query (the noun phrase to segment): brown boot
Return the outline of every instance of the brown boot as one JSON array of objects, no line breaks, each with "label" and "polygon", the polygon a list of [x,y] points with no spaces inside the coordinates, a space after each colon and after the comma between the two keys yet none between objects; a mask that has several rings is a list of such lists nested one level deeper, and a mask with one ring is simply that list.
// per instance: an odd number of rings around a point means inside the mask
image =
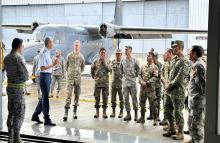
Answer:
[{"label": "brown boot", "polygon": [[141,117],[137,120],[137,124],[138,123],[144,124],[145,122],[145,112],[141,112]]},{"label": "brown boot", "polygon": [[176,130],[174,124],[171,124],[169,128],[169,131],[168,132],[163,134],[164,137],[171,137],[171,136],[176,134]]},{"label": "brown boot", "polygon": [[164,132],[165,131],[169,131],[170,129],[169,124],[163,127]]},{"label": "brown boot", "polygon": [[130,111],[127,111],[127,114],[125,118],[124,117],[124,121],[130,121],[131,120],[131,116]]},{"label": "brown boot", "polygon": [[106,108],[103,108],[103,118],[105,119],[109,118],[108,117],[106,113]]},{"label": "brown boot", "polygon": [[138,119],[138,110],[135,110],[134,121],[136,122]]},{"label": "brown boot", "polygon": [[65,111],[63,119],[64,122],[66,122],[68,118],[68,110],[70,109],[65,107]]},{"label": "brown boot", "polygon": [[177,134],[170,136],[173,138],[171,139],[178,140],[184,140],[184,134],[180,132],[176,133]]},{"label": "brown boot", "polygon": [[73,113],[73,118],[76,119],[78,118],[77,113],[77,106],[74,106]]},{"label": "brown boot", "polygon": [[153,123],[153,126],[158,126],[158,119],[155,119]]},{"label": "brown boot", "polygon": [[96,108],[96,115],[95,113],[94,118],[99,118],[99,108]]},{"label": "brown boot", "polygon": [[112,114],[109,116],[112,118],[116,117],[115,116],[115,108],[112,108]]},{"label": "brown boot", "polygon": [[118,116],[118,118],[122,118],[123,116],[123,109],[122,107]]}]

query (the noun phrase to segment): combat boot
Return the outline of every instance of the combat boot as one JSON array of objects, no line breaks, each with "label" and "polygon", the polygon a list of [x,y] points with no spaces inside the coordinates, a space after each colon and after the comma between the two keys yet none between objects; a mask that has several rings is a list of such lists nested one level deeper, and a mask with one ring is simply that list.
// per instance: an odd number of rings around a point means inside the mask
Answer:
[{"label": "combat boot", "polygon": [[65,108],[65,113],[64,114],[63,121],[66,122],[68,118],[68,112],[69,108]]},{"label": "combat boot", "polygon": [[164,137],[171,137],[171,136],[176,134],[176,130],[174,126],[174,124],[171,124],[169,127],[169,131],[168,132],[163,134]]},{"label": "combat boot", "polygon": [[152,111],[150,107],[150,114],[148,118],[147,116],[147,120],[153,120]]},{"label": "combat boot", "polygon": [[184,134],[182,132],[178,132],[177,134],[170,136],[173,138],[171,139],[178,140],[184,140]]},{"label": "combat boot", "polygon": [[96,108],[96,115],[95,113],[94,118],[99,118],[99,108]]},{"label": "combat boot", "polygon": [[170,129],[169,124],[163,127],[164,132],[165,131],[169,131]]},{"label": "combat boot", "polygon": [[141,112],[141,116],[137,121],[137,123],[141,123],[144,124],[145,122],[145,112]]},{"label": "combat boot", "polygon": [[115,116],[115,108],[112,108],[112,114],[109,116],[112,118],[116,117]]},{"label": "combat boot", "polygon": [[127,111],[127,114],[125,118],[124,117],[124,121],[130,121],[131,120],[131,116],[130,111]]},{"label": "combat boot", "polygon": [[158,126],[158,119],[154,119],[153,126]]},{"label": "combat boot", "polygon": [[57,91],[56,99],[57,98],[59,98],[59,92],[61,91]]},{"label": "combat boot", "polygon": [[122,109],[121,107],[120,112],[118,116],[118,118],[122,118],[123,116],[123,107]]},{"label": "combat boot", "polygon": [[14,143],[14,134],[13,130],[9,130],[9,134],[8,137],[9,135],[8,139],[8,143]]},{"label": "combat boot", "polygon": [[158,124],[162,126],[168,125],[168,121],[165,119],[164,119]]},{"label": "combat boot", "polygon": [[73,113],[73,118],[76,119],[78,118],[77,113],[77,106],[74,106]]},{"label": "combat boot", "polygon": [[19,133],[15,133],[14,136],[14,143],[23,143],[20,137],[20,134]]},{"label": "combat boot", "polygon": [[138,110],[135,110],[134,121],[136,122],[138,119]]},{"label": "combat boot", "polygon": [[103,108],[103,118],[107,119],[108,117],[106,112],[106,108]]}]

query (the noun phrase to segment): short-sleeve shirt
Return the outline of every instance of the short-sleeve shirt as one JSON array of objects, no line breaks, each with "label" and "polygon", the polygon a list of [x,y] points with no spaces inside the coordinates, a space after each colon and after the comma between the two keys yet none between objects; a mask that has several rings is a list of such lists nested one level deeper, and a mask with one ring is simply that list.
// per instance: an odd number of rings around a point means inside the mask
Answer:
[{"label": "short-sleeve shirt", "polygon": [[[50,50],[45,47],[41,50],[41,52],[40,53],[38,67],[39,65],[39,68],[43,66],[47,66],[52,65],[52,59],[50,54]],[[52,73],[52,68],[50,68],[48,69],[43,71],[39,71],[42,73]]]}]

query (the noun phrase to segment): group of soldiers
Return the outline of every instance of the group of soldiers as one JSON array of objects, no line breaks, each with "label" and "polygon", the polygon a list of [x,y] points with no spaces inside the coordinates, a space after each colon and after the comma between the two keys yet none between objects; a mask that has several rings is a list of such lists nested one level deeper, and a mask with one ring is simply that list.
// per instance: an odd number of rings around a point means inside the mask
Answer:
[{"label": "group of soldiers", "polygon": [[[206,71],[206,64],[204,58],[204,49],[200,46],[196,45],[192,46],[189,55],[189,59],[183,55],[184,45],[183,41],[178,40],[172,42],[171,46],[164,54],[164,62],[163,66],[158,60],[158,54],[152,50],[147,53],[146,59],[147,63],[140,67],[138,60],[131,56],[132,50],[132,46],[125,46],[125,58],[122,59],[122,51],[117,49],[115,58],[112,62],[106,59],[105,56],[106,50],[102,47],[99,52],[99,58],[94,61],[91,66],[91,73],[92,77],[95,81],[95,87],[94,92],[96,113],[93,118],[99,118],[100,96],[102,95],[103,118],[108,118],[106,110],[108,104],[109,86],[109,71],[112,75],[111,93],[112,113],[109,117],[115,117],[116,99],[118,94],[120,102],[120,112],[118,118],[123,118],[123,111],[124,106],[128,114],[124,117],[124,121],[129,121],[132,119],[130,111],[131,111],[129,97],[131,97],[131,99],[134,111],[134,122],[145,124],[146,102],[148,98],[149,103],[150,115],[147,119],[149,120],[153,120],[153,125],[157,127],[160,113],[160,103],[163,98],[164,118],[160,123],[160,125],[167,125],[163,130],[168,131],[162,135],[165,137],[170,137],[175,140],[184,140],[184,116],[183,114],[184,106],[187,106],[189,113],[188,122],[189,133],[192,138],[189,142],[198,143],[202,143],[204,134],[204,121],[205,101]],[[137,78],[140,85],[139,103],[141,116],[138,119],[138,109],[137,86]]]},{"label": "group of soldiers", "polygon": [[[203,59],[204,51],[201,46],[192,46],[188,59],[183,56],[184,42],[179,40],[172,42],[171,47],[164,54],[164,64],[161,64],[158,59],[158,54],[153,50],[147,52],[146,59],[146,63],[140,67],[138,60],[132,57],[132,46],[125,46],[125,57],[122,59],[122,51],[118,48],[115,53],[115,59],[111,61],[106,58],[106,49],[102,47],[99,51],[99,57],[91,64],[91,75],[95,82],[94,90],[95,106],[96,112],[93,118],[99,118],[100,114],[99,109],[102,105],[103,110],[102,117],[106,119],[108,116],[106,110],[108,106],[109,86],[111,85],[111,101],[112,113],[110,117],[114,118],[116,116],[117,96],[118,94],[120,111],[118,117],[126,121],[132,120],[130,102],[130,96],[134,112],[134,122],[145,124],[146,102],[149,101],[150,116],[146,119],[153,120],[154,127],[158,125],[160,110],[160,103],[162,98],[164,111],[164,118],[159,125],[164,125],[167,132],[162,135],[177,140],[184,140],[184,119],[183,112],[185,99],[188,95],[188,105],[189,111],[188,126],[190,135],[193,139],[189,142],[201,143],[203,142],[205,102],[206,70],[206,65]],[[73,51],[68,54],[65,60],[61,57],[61,52],[57,51],[53,59],[49,58],[49,50],[53,47],[51,38],[46,38],[45,47],[42,52],[40,63],[40,71],[37,58],[36,56],[33,64],[38,66],[33,68],[33,72],[34,76],[41,75],[39,79],[42,92],[42,97],[39,96],[40,100],[32,117],[32,120],[42,124],[38,116],[42,112],[44,113],[45,125],[54,126],[49,115],[49,101],[48,97],[49,93],[53,96],[53,89],[56,81],[60,82],[62,78],[66,77],[67,83],[67,94],[63,120],[68,121],[68,116],[74,89],[73,118],[77,120],[77,108],[79,105],[79,98],[81,91],[81,74],[85,68],[85,61],[83,56],[80,51],[81,46],[79,40],[74,41]],[[9,141],[21,142],[20,135],[20,130],[24,117],[25,103],[24,105],[25,82],[28,78],[28,74],[23,57],[21,56],[22,50],[22,40],[15,38],[12,44],[12,50],[10,54],[5,57],[4,62],[8,80],[7,92],[9,100],[9,113],[7,124],[9,132]],[[138,83],[140,86],[140,93],[138,99],[137,92]],[[127,113],[125,117],[123,118],[123,113],[124,107]],[[109,72],[112,76],[112,80],[111,84],[109,80]],[[140,111],[141,115],[138,119],[138,111],[140,105]],[[57,91],[57,98],[60,90],[59,84]],[[52,84],[50,84],[50,78],[52,75]],[[102,96],[102,104],[101,106],[100,102]]]}]

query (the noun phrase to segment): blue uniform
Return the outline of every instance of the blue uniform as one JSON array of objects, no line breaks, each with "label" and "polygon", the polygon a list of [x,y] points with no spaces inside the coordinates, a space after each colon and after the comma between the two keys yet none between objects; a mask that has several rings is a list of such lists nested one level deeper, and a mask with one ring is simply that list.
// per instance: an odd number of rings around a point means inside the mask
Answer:
[{"label": "blue uniform", "polygon": [[[42,94],[42,98],[40,99],[33,115],[33,117],[38,117],[38,116],[42,111],[44,115],[45,122],[50,122],[49,113],[49,95],[51,79],[52,68],[49,68],[49,69],[42,71],[41,69],[40,74],[40,86]],[[45,48],[43,48],[40,53],[39,58],[39,62],[38,64],[39,68],[43,66],[47,66],[52,65],[52,60],[51,58],[49,49]]]}]

